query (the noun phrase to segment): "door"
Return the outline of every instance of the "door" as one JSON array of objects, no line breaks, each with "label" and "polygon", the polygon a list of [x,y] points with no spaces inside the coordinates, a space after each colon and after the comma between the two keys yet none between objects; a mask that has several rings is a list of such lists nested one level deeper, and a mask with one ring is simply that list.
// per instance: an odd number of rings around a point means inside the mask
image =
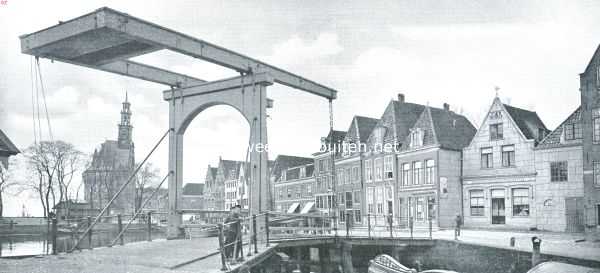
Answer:
[{"label": "door", "polygon": [[580,232],[584,230],[583,221],[583,199],[580,197],[569,197],[565,199],[566,227],[565,231],[570,232]]},{"label": "door", "polygon": [[492,196],[491,202],[492,202],[491,206],[492,210],[491,215],[492,213],[492,224],[505,224],[505,199],[504,195],[505,191],[504,189],[493,189],[491,192],[491,198]]}]

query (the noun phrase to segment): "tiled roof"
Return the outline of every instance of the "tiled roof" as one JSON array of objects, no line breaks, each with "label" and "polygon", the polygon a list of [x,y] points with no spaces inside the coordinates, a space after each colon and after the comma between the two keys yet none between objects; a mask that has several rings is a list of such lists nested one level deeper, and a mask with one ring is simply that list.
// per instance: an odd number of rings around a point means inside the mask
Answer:
[{"label": "tiled roof", "polygon": [[420,116],[425,107],[424,105],[395,101],[394,99],[393,103],[394,111],[394,129],[396,134],[395,136],[397,141],[402,143],[409,134],[409,130],[415,123]]},{"label": "tiled roof", "polygon": [[227,160],[220,159],[220,163],[223,168],[223,173],[225,176],[229,176],[230,172],[233,171],[236,173],[237,176],[239,169],[240,165],[244,162],[239,161]]},{"label": "tiled roof", "polygon": [[584,73],[587,73],[591,71],[588,71],[592,68],[594,63],[595,63],[595,59],[600,58],[600,46],[599,44],[595,51],[587,66]]},{"label": "tiled roof", "polygon": [[18,149],[4,133],[0,128],[0,153],[4,153],[10,155],[14,155],[20,153]]},{"label": "tiled roof", "polygon": [[198,183],[186,183],[183,188],[182,195],[202,195],[203,193],[204,188],[204,184]]},{"label": "tiled roof", "polygon": [[314,159],[310,158],[293,156],[285,155],[278,155],[275,160],[273,167],[271,170],[271,175],[278,179],[281,175],[282,170],[286,170],[293,167],[309,164],[313,163]]},{"label": "tiled roof", "polygon": [[581,141],[576,140],[574,141],[570,141],[569,143],[561,142],[561,137],[563,133],[564,126],[568,124],[581,123],[581,107],[578,107],[569,117],[558,126],[555,130],[551,132],[538,144],[537,148],[550,148],[559,147],[567,144],[571,144],[575,142],[581,144]]},{"label": "tiled roof", "polygon": [[429,110],[431,114],[431,118],[435,132],[436,140],[439,145],[444,148],[456,150],[461,150],[468,145],[476,133],[476,129],[466,117],[447,110],[436,108],[431,108],[430,106]]},{"label": "tiled roof", "polygon": [[346,136],[346,132],[344,131],[333,130],[332,132],[331,130],[326,138],[326,139],[329,143],[333,138],[333,143],[338,143],[342,141],[345,137]]},{"label": "tiled roof", "polygon": [[[354,116],[353,120],[347,132],[346,137],[352,136],[358,138],[353,140],[355,141],[357,140],[363,143],[367,141],[371,133],[378,123],[379,119],[361,116]],[[351,134],[352,131],[356,134]]]},{"label": "tiled roof", "polygon": [[546,135],[549,131],[539,117],[536,112],[530,111],[504,104],[505,108],[517,125],[521,131],[527,139],[538,139],[538,128],[543,129]]}]

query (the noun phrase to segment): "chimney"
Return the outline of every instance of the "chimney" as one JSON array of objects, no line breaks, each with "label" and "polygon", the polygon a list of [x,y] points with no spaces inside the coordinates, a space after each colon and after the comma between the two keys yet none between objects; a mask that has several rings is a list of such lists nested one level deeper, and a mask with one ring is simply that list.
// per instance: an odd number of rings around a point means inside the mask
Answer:
[{"label": "chimney", "polygon": [[450,105],[448,103],[444,103],[443,106],[444,110],[449,111],[450,109]]},{"label": "chimney", "polygon": [[402,93],[398,93],[397,97],[399,102],[402,103],[406,102],[405,101],[405,95]]}]

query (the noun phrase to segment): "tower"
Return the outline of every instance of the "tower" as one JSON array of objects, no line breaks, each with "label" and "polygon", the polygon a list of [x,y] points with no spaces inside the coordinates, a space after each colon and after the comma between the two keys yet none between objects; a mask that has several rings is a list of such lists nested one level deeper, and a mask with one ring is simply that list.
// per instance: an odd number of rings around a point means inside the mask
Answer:
[{"label": "tower", "polygon": [[125,101],[122,103],[121,118],[120,124],[118,126],[119,130],[118,131],[118,144],[119,148],[124,149],[130,148],[132,144],[132,127],[130,123],[131,117],[130,104],[128,101],[127,91],[126,94]]}]

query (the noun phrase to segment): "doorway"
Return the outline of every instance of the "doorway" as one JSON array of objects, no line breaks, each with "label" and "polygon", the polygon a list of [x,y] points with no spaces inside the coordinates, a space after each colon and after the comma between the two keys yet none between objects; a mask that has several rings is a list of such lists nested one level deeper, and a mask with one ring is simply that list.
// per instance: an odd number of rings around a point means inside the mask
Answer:
[{"label": "doorway", "polygon": [[504,189],[496,189],[491,191],[491,195],[492,197],[491,201],[492,213],[492,224],[505,224],[505,206]]},{"label": "doorway", "polygon": [[583,219],[583,198],[579,197],[566,197],[565,200],[566,232],[580,232],[584,230]]}]

